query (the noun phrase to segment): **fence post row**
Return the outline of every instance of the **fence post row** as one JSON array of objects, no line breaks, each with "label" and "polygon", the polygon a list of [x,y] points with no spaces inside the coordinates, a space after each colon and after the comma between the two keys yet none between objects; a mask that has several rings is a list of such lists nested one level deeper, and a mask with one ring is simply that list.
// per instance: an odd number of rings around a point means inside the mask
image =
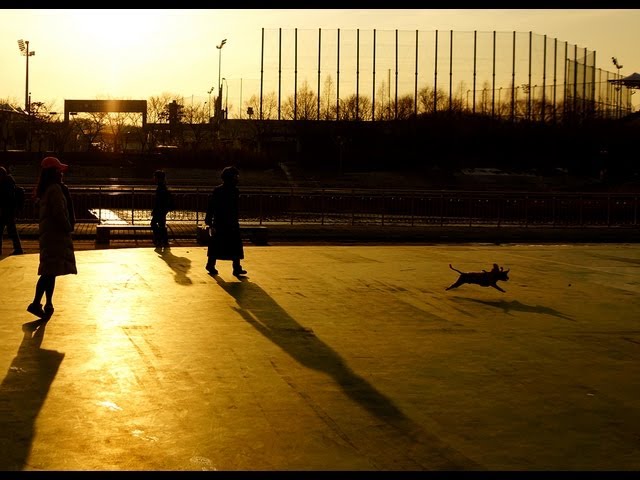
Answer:
[{"label": "fence post row", "polygon": [[[335,29],[325,36],[320,28],[314,40],[315,31],[292,29],[293,35],[283,35],[283,28],[263,30],[259,87],[255,92],[260,104],[259,119],[294,119],[341,120],[354,118],[346,106],[349,98],[355,96],[355,121],[397,120],[401,115],[431,113],[461,109],[476,113],[476,93],[482,91],[481,112],[516,121],[522,120],[553,121],[592,115],[619,118],[623,107],[626,113],[632,111],[630,89],[622,84],[620,94],[609,87],[609,72],[615,80],[620,76],[607,71],[607,79],[596,78],[596,52],[582,47],[578,57],[578,47],[563,40],[564,49],[558,49],[558,38],[554,39],[550,49],[548,36],[526,32],[456,32],[449,30],[448,45],[436,29],[424,36],[421,31],[385,31],[369,30],[372,38],[362,45],[371,46],[361,55],[361,30]],[[313,78],[314,73],[318,76],[315,94],[317,114],[299,108],[300,88],[309,89],[309,84],[299,78]],[[473,106],[458,101],[460,85],[472,86]],[[499,95],[496,109],[496,90],[511,90],[510,109],[504,109]],[[277,103],[272,111],[264,111],[263,104],[273,94]],[[335,94],[335,105],[323,105],[321,99]],[[287,98],[293,98],[294,103],[290,113],[283,106]],[[322,78],[328,79],[332,85],[332,93],[323,87]],[[410,98],[414,108],[405,111],[402,104]],[[524,100],[517,99],[520,87],[527,93]],[[361,90],[370,99],[365,103],[360,101]],[[547,79],[552,62],[553,84]],[[366,65],[368,72],[361,75],[361,65]],[[308,62],[317,51],[317,62]],[[526,33],[529,41],[516,37]],[[448,82],[438,78],[448,74]],[[378,75],[378,71],[389,72],[389,75]],[[381,95],[383,85],[389,93]],[[384,107],[385,95],[390,103]],[[608,87],[604,90],[598,84],[603,83]],[[362,106],[368,104],[367,111],[362,111]],[[427,95],[421,99],[423,87]],[[485,93],[491,89],[491,99]],[[359,87],[371,84],[370,89]]]}]

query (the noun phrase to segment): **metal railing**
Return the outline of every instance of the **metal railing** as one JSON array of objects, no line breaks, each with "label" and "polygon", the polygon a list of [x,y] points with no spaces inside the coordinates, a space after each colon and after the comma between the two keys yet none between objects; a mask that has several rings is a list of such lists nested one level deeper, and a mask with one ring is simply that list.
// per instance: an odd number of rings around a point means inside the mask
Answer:
[{"label": "metal railing", "polygon": [[[278,188],[242,187],[240,191],[241,221],[262,224],[286,224],[408,226],[450,225],[493,226],[604,227],[638,227],[638,193],[618,193],[506,192],[350,189],[308,188]],[[84,187],[70,187],[78,222],[110,223],[114,218],[133,224],[149,221],[155,188],[140,186],[116,187]],[[168,214],[169,223],[184,222],[203,223],[210,187],[172,187],[178,209]],[[37,213],[31,199],[27,199],[26,206],[17,220],[23,222],[37,222]]]}]

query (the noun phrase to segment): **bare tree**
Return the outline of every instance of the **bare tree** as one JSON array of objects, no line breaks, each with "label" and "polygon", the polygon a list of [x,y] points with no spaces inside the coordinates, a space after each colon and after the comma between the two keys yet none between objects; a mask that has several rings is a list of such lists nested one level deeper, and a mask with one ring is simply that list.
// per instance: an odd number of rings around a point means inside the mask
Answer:
[{"label": "bare tree", "polygon": [[7,150],[11,139],[15,137],[14,130],[14,123],[12,119],[14,113],[22,111],[17,101],[18,100],[6,98],[7,99],[0,99],[0,143],[3,152]]},{"label": "bare tree", "polygon": [[462,112],[468,108],[467,102],[468,96],[467,94],[465,97],[465,93],[471,93],[471,90],[468,90],[464,81],[459,82],[455,93],[452,99],[450,107],[452,112]]},{"label": "bare tree", "polygon": [[188,131],[191,135],[192,142],[191,143],[194,150],[199,150],[204,142],[207,136],[212,130],[208,122],[209,119],[208,108],[205,103],[199,104],[185,106],[182,117],[188,129],[184,129],[182,143],[187,143],[186,135]]},{"label": "bare tree", "polygon": [[137,119],[141,123],[141,114],[119,112],[108,114],[106,120],[107,125],[109,128],[112,138],[112,148],[114,152],[122,152],[123,148],[123,138],[125,133],[134,123]]},{"label": "bare tree", "polygon": [[153,96],[148,99],[147,104],[147,119],[148,123],[168,123],[169,121],[167,107],[174,99],[180,98],[180,96],[172,93],[164,92],[159,96]]},{"label": "bare tree", "polygon": [[418,91],[418,113],[425,114],[429,114],[434,112],[434,95],[435,97],[435,101],[436,111],[443,111],[448,109],[448,95],[441,89],[434,91],[433,87],[425,86]]},{"label": "bare tree", "polygon": [[97,112],[95,113],[80,113],[73,118],[70,122],[74,131],[77,133],[77,137],[80,142],[81,148],[89,150],[92,144],[97,143],[107,122],[107,113],[103,112]]},{"label": "bare tree", "polygon": [[262,118],[260,118],[260,101],[259,96],[253,95],[246,104],[253,109],[253,114],[257,119],[270,120],[276,119],[277,115],[277,96],[275,92],[270,92],[263,96],[262,105]]},{"label": "bare tree", "polygon": [[414,116],[414,99],[412,95],[408,94],[398,97],[397,106],[397,119],[399,120],[408,119]]},{"label": "bare tree", "polygon": [[289,96],[284,103],[282,107],[282,117],[285,119],[293,119],[308,120],[316,118],[317,108],[317,97],[314,91],[310,87],[307,81],[305,80],[297,92],[297,95],[295,99],[295,112],[294,109],[294,99],[293,95]]},{"label": "bare tree", "polygon": [[376,93],[376,105],[375,103],[376,120],[388,120],[393,119],[393,113],[391,110],[391,105],[390,98],[388,98],[388,88],[387,83],[383,80],[380,85]]},{"label": "bare tree", "polygon": [[358,111],[358,100],[357,96],[354,94],[340,100],[340,120],[356,120]]},{"label": "bare tree", "polygon": [[320,118],[326,120],[332,120],[336,118],[336,102],[335,104],[336,93],[331,75],[327,75],[323,85]]}]

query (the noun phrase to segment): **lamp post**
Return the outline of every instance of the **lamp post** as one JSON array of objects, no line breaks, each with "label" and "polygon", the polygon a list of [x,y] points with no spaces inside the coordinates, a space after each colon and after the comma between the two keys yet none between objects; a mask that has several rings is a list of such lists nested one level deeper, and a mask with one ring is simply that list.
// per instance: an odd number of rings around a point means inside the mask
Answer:
[{"label": "lamp post", "polygon": [[215,88],[213,85],[210,90],[207,92],[209,96],[208,104],[209,106],[208,112],[209,120],[211,117],[210,113],[211,99],[211,94],[214,90]]},{"label": "lamp post", "polygon": [[225,86],[225,104],[224,115],[224,119],[228,119],[228,89],[229,91],[227,79],[223,77],[222,80],[224,82]]},{"label": "lamp post", "polygon": [[216,104],[216,105],[220,105],[220,107],[216,108],[216,115],[217,117],[220,109],[221,111],[221,97],[222,93],[221,74],[221,51],[223,47],[226,43],[228,39],[223,39],[220,44],[215,47],[219,50],[219,70],[218,81],[219,91],[218,100]]},{"label": "lamp post", "polygon": [[[615,100],[616,106],[616,118],[619,118],[621,113],[621,101],[622,87],[622,83],[618,83],[615,89],[616,91],[616,96]],[[620,65],[616,57],[612,57],[612,62],[617,69],[617,80],[620,80],[621,78],[620,70],[623,68],[623,65]]]},{"label": "lamp post", "polygon": [[26,57],[26,74],[25,97],[25,110],[28,115],[30,110],[29,101],[29,57],[35,55],[35,51],[29,51],[29,42],[21,39],[17,42],[22,55]]}]

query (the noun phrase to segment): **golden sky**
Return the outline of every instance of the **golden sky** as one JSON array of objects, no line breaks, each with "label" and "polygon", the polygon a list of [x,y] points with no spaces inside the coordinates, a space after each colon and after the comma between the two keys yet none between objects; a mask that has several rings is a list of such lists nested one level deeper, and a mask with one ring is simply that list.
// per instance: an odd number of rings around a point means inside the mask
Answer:
[{"label": "golden sky", "polygon": [[[261,29],[335,30],[424,31],[532,32],[597,51],[597,67],[616,72],[610,57],[616,56],[623,67],[620,71],[625,75],[640,71],[639,30],[640,10],[606,9],[499,10],[491,9],[414,10],[406,9],[241,9],[231,10],[197,9],[174,10],[164,9],[101,10],[41,9],[1,9],[0,14],[0,100],[10,99],[22,107],[25,98],[26,58],[20,54],[17,39],[29,40],[29,49],[36,52],[29,60],[29,89],[33,101],[43,101],[53,109],[62,109],[65,99],[105,98],[144,99],[167,92],[199,103],[208,100],[208,91],[218,83],[220,64],[222,77],[227,78],[230,94],[234,100],[241,84],[247,92],[259,84],[260,75]],[[228,40],[221,51],[215,48],[223,38]]]}]

